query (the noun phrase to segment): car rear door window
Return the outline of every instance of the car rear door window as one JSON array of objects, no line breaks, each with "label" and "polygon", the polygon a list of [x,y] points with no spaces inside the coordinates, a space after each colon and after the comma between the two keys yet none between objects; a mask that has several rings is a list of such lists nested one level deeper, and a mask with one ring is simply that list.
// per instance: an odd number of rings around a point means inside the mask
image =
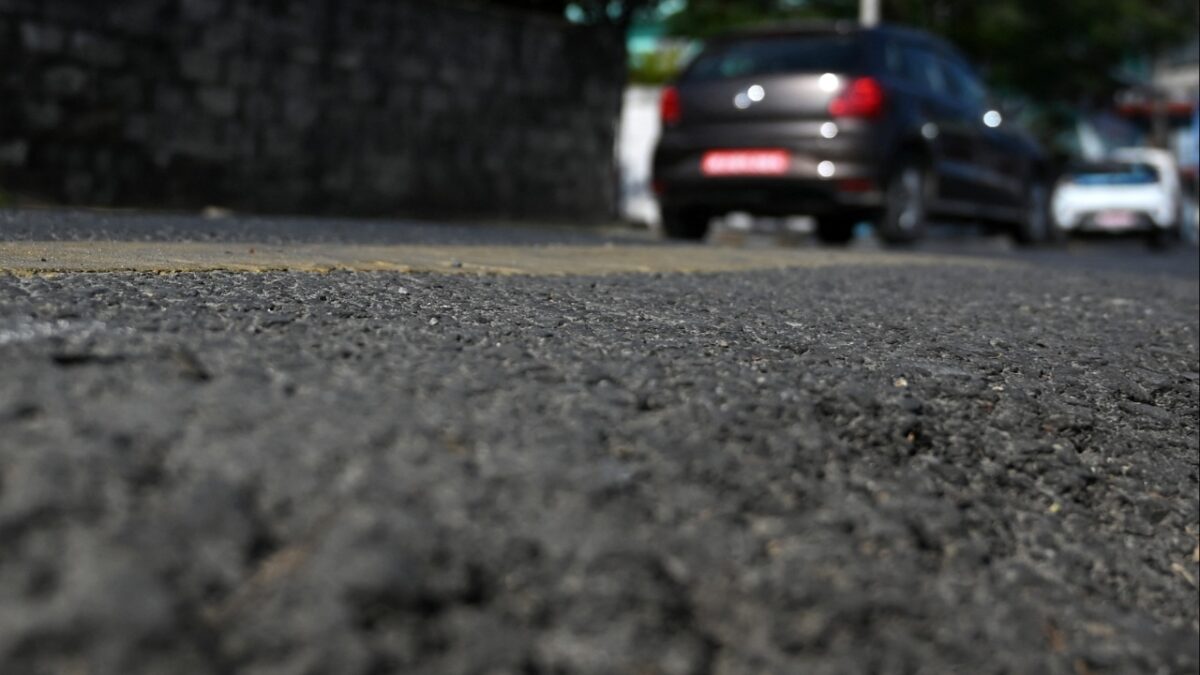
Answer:
[{"label": "car rear door window", "polygon": [[885,46],[884,56],[885,60],[885,66],[888,73],[904,80],[908,80],[908,69],[905,57],[905,50],[901,45],[893,41],[889,41]]},{"label": "car rear door window", "polygon": [[794,73],[853,72],[860,69],[862,49],[860,41],[853,36],[841,35],[816,35],[760,38],[752,40],[742,40],[718,46],[700,55],[681,80],[687,82],[702,82],[760,75]]},{"label": "car rear door window", "polygon": [[962,105],[973,110],[980,111],[984,108],[987,100],[986,88],[966,65],[952,59],[943,61],[944,71],[946,75],[949,93]]},{"label": "car rear door window", "polygon": [[903,56],[903,64],[906,79],[925,92],[941,96],[947,95],[949,91],[948,77],[940,60],[935,53],[925,48],[916,46],[903,46],[902,50]]},{"label": "car rear door window", "polygon": [[1077,169],[1071,172],[1071,181],[1077,185],[1094,186],[1135,185],[1144,185],[1156,183],[1159,179],[1159,173],[1154,167],[1143,163],[1123,163],[1115,162],[1107,165],[1098,165]]}]

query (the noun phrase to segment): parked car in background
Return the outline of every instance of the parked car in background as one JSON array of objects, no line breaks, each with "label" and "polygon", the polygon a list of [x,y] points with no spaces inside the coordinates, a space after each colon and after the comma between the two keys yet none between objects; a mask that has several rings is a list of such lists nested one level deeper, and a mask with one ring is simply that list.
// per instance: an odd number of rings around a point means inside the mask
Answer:
[{"label": "parked car in background", "polygon": [[712,217],[734,211],[770,216],[801,214],[816,216],[816,236],[827,242],[846,242],[859,221],[874,220],[880,237],[889,242],[909,242],[922,237],[928,217],[990,222],[1008,227],[1020,242],[1036,243],[1053,234],[1048,215],[1048,159],[1032,137],[1002,118],[970,64],[946,42],[919,31],[887,26],[873,28],[837,22],[737,33],[712,41],[661,96],[662,133],[653,162],[654,186],[661,203],[664,233],[671,238],[702,238]]},{"label": "parked car in background", "polygon": [[1109,160],[1103,163],[1074,167],[1066,172],[1056,186],[1052,200],[1053,223],[1062,233],[1083,232],[1144,232],[1154,244],[1165,245],[1177,239],[1181,230],[1184,207],[1182,191],[1177,168],[1171,154],[1165,150],[1150,148],[1126,148],[1112,152]]}]

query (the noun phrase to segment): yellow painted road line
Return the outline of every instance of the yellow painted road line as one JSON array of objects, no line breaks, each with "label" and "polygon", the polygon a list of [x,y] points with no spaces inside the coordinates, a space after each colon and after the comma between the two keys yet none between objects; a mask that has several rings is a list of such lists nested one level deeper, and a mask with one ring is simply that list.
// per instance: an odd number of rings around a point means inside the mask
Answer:
[{"label": "yellow painted road line", "polygon": [[801,267],[856,266],[902,266],[942,264],[998,266],[998,261],[924,254],[774,249],[753,250],[708,246],[580,245],[509,246],[291,244],[285,245],[208,242],[149,242],[21,241],[0,243],[0,273],[31,275],[79,272],[137,272],[160,273],[223,271],[246,272],[287,271],[388,271],[480,275],[598,275],[624,273],[718,272]]}]

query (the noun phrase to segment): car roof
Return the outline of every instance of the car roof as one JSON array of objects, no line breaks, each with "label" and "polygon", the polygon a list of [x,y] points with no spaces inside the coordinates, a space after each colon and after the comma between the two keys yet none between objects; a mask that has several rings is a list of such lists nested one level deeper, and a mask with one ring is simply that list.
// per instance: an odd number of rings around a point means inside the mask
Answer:
[{"label": "car roof", "polygon": [[1122,161],[1142,162],[1155,164],[1161,167],[1172,168],[1174,164],[1174,156],[1168,151],[1163,149],[1150,147],[1123,147],[1110,152],[1110,157],[1115,160]]},{"label": "car roof", "polygon": [[935,43],[945,45],[944,41],[931,34],[921,30],[893,24],[884,24],[868,27],[854,21],[802,20],[803,21],[773,22],[736,29],[722,33],[712,39],[716,42],[749,39],[760,37],[800,37],[812,35],[835,34],[885,35]]},{"label": "car roof", "polygon": [[1131,172],[1148,170],[1155,176],[1157,181],[1170,181],[1171,168],[1155,162],[1131,157],[1123,157],[1119,158],[1111,156],[1103,160],[1074,163],[1067,166],[1065,173],[1069,175],[1078,176],[1093,174],[1122,174]]},{"label": "car roof", "polygon": [[780,38],[822,35],[857,35],[893,38],[927,45],[951,55],[965,63],[969,63],[957,48],[947,41],[935,35],[922,30],[899,25],[885,23],[870,27],[849,20],[833,21],[806,20],[800,21],[767,23],[733,30],[718,35],[707,41],[709,46],[718,46],[729,43],[760,38]]}]

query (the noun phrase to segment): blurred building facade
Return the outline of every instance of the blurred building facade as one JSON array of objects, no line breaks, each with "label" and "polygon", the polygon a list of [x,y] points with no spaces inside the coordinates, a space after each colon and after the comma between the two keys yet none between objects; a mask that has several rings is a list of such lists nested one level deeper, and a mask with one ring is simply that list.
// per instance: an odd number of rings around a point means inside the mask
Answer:
[{"label": "blurred building facade", "polygon": [[1117,94],[1116,113],[1134,124],[1144,136],[1147,143],[1166,148],[1174,153],[1181,167],[1195,179],[1197,152],[1195,141],[1197,132],[1195,120],[1200,101],[1200,35],[1188,42],[1168,51],[1147,63],[1141,79]]},{"label": "blurred building facade", "polygon": [[422,0],[0,0],[0,186],[17,195],[55,203],[149,207],[194,208],[212,204],[251,211],[368,214],[454,214],[511,217],[598,219],[614,215],[617,190],[613,147],[624,78],[621,48],[608,33],[551,17]]}]

